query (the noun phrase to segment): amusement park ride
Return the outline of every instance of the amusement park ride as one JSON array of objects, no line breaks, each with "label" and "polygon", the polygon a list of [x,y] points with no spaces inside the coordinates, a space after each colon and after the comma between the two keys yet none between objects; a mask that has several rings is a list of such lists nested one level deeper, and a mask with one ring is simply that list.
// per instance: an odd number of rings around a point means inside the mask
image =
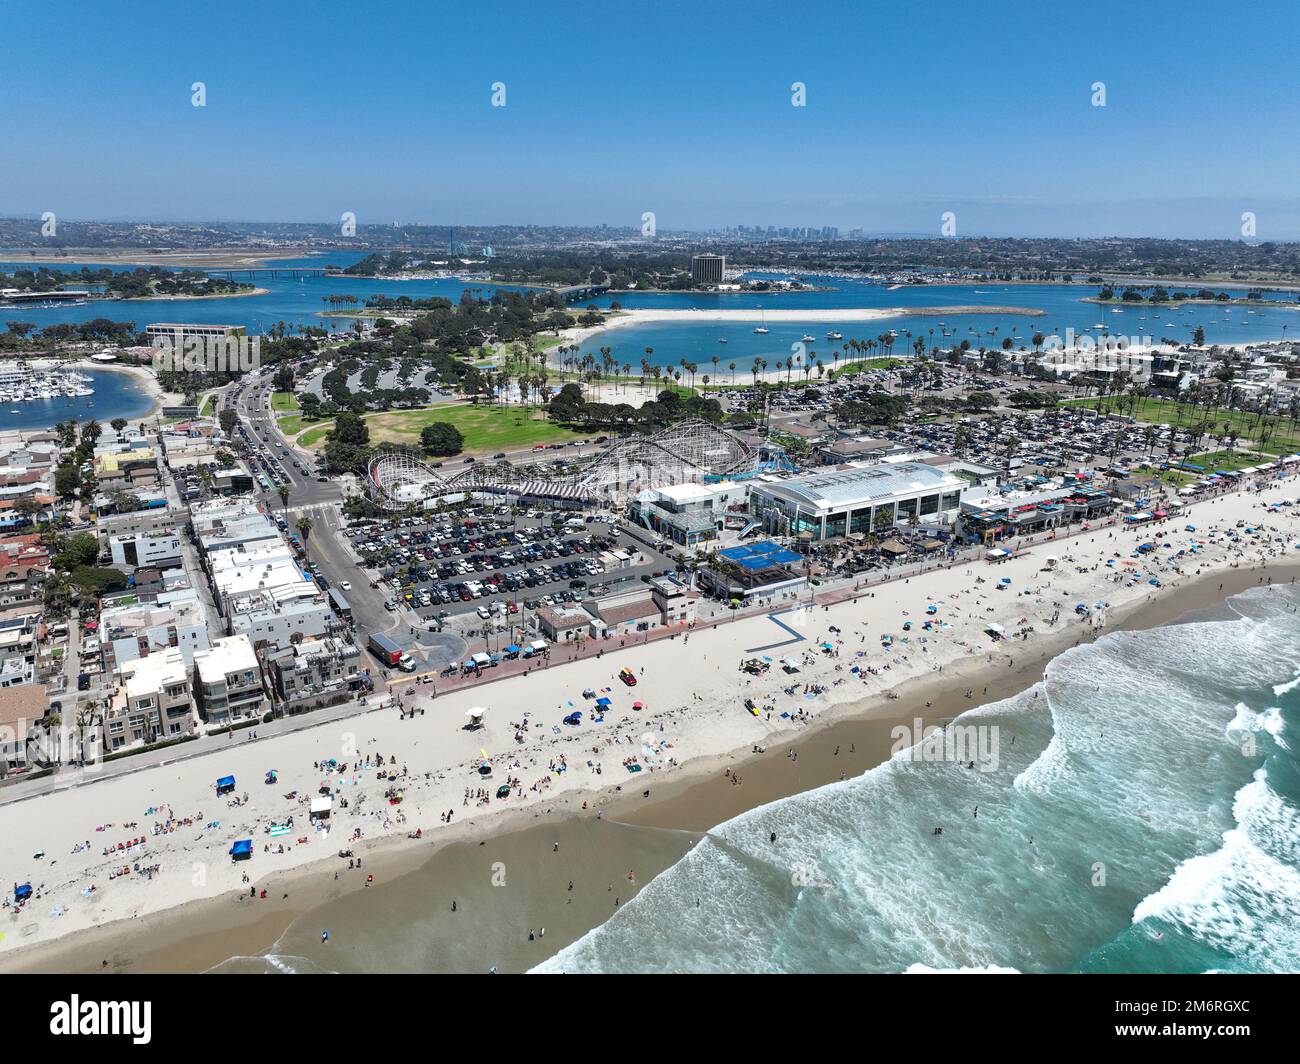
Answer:
[{"label": "amusement park ride", "polygon": [[368,488],[373,499],[386,509],[397,510],[412,505],[425,505],[437,499],[483,493],[594,504],[623,505],[631,494],[650,488],[701,480],[708,476],[745,475],[758,467],[759,453],[739,437],[702,420],[690,420],[650,435],[621,438],[591,458],[577,473],[553,477],[531,477],[477,464],[447,478],[418,457],[400,448],[378,453],[367,467]]}]

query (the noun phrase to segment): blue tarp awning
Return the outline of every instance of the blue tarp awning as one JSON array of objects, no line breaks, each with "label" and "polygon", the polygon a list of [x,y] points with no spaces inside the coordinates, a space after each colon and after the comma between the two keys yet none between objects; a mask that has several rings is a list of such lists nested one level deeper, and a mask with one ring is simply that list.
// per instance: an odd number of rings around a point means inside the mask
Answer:
[{"label": "blue tarp awning", "polygon": [[512,645],[505,647],[505,653],[519,653],[521,649],[518,645]]},{"label": "blue tarp awning", "polygon": [[233,856],[237,856],[244,855],[251,856],[253,851],[253,843],[251,839],[237,840],[232,844],[229,853]]},{"label": "blue tarp awning", "polygon": [[219,789],[229,788],[233,789],[236,785],[236,781],[234,776],[226,776],[219,778],[216,782],[216,787]]},{"label": "blue tarp awning", "polygon": [[14,893],[15,899],[20,901],[28,897],[32,894],[32,888],[30,883],[15,886]]}]

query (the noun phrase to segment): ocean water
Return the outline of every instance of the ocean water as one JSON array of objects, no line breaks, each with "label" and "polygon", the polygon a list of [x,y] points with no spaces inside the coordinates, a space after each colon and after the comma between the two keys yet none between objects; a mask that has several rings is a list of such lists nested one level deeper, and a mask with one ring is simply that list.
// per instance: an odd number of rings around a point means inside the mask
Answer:
[{"label": "ocean water", "polygon": [[969,756],[919,760],[905,752],[862,776],[754,809],[720,826],[606,922],[534,969],[541,972],[895,972],[962,969],[1037,972],[1116,972],[1295,971],[1300,965],[1300,596],[1290,588],[1254,589],[1230,600],[1210,618],[1140,632],[1116,633],[1058,656],[1037,687],[1011,699],[973,709],[954,722],[985,745]]}]

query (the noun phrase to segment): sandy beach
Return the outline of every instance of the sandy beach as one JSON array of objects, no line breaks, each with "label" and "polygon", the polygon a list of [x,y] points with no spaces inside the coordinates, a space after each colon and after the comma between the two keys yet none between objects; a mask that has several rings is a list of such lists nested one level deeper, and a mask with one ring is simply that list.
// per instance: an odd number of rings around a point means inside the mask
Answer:
[{"label": "sandy beach", "polygon": [[[1266,512],[1262,506],[1298,493],[1295,477],[1255,494],[1232,494],[1194,504],[1189,515],[1153,527],[1100,529],[1037,546],[1004,564],[972,563],[879,585],[855,599],[809,608],[790,601],[779,618],[751,617],[649,645],[623,646],[616,635],[604,655],[432,699],[413,684],[400,689],[414,718],[389,708],[266,740],[231,739],[230,749],[95,783],[93,771],[76,787],[0,805],[0,830],[8,841],[0,881],[33,883],[37,896],[25,909],[0,911],[0,969],[82,970],[95,952],[121,970],[206,968],[232,953],[267,950],[296,914],[325,903],[346,906],[349,892],[399,888],[418,865],[423,876],[464,875],[439,855],[482,843],[523,862],[546,832],[574,832],[559,854],[620,821],[657,831],[653,860],[636,861],[632,892],[689,846],[690,836],[757,804],[867,769],[890,754],[888,723],[920,716],[934,722],[1036,682],[1045,661],[1067,647],[1124,624],[1157,624],[1268,579],[1291,580],[1299,524],[1292,508]],[[608,914],[609,899],[591,896],[553,927],[545,946],[518,961],[529,967]],[[306,803],[325,784],[336,802],[328,834],[308,825]],[[854,752],[806,754],[813,737],[838,731]],[[628,863],[624,844],[605,837],[592,860]],[[1158,531],[1175,548],[1136,559],[1129,555]],[[772,658],[769,673],[753,679],[738,671],[743,657]],[[239,837],[254,841],[253,860],[234,865],[226,852]],[[563,874],[590,883],[598,873],[566,859]],[[466,710],[487,706],[486,727],[467,732]],[[212,784],[227,773],[238,779],[236,793],[218,798]],[[599,724],[584,690],[612,700]],[[349,869],[339,850],[365,855],[365,867]],[[616,679],[625,664],[641,679],[630,689]],[[1075,616],[1074,604],[1104,602],[1086,618]],[[585,712],[580,727],[560,724],[574,708]],[[1238,520],[1264,529],[1252,537],[1234,529]],[[777,663],[783,657],[799,668],[788,675]],[[1002,625],[1007,638],[990,635],[989,623]],[[798,763],[781,753],[799,743]]]}]

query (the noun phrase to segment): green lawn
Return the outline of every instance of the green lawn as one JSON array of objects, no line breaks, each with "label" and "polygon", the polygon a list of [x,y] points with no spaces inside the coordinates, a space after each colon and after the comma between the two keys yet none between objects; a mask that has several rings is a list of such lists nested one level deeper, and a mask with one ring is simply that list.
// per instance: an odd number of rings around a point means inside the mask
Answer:
[{"label": "green lawn", "polygon": [[[1242,445],[1257,439],[1262,428],[1272,428],[1272,435],[1259,450],[1275,455],[1295,453],[1300,447],[1300,434],[1288,418],[1275,415],[1259,418],[1257,414],[1223,408],[1206,408],[1172,400],[1148,398],[1140,399],[1131,414],[1138,422],[1173,425],[1184,430],[1208,421],[1207,436],[1222,433],[1224,422],[1229,422]],[[1100,409],[1103,413],[1118,412],[1129,415],[1127,401],[1118,407],[1122,397],[1108,396],[1103,398],[1073,399],[1064,401],[1062,405]]]},{"label": "green lawn", "polygon": [[851,361],[832,371],[830,375],[831,380],[842,376],[854,376],[871,369],[889,369],[904,365],[901,359],[885,356]]},{"label": "green lawn", "polygon": [[292,436],[310,425],[332,424],[332,422],[322,422],[318,419],[310,419],[300,414],[290,414],[277,419],[277,426],[282,433]]},{"label": "green lawn", "polygon": [[[445,422],[454,425],[464,436],[463,454],[491,454],[541,443],[561,442],[589,435],[551,422],[535,407],[498,406],[463,404],[450,404],[422,410],[385,412],[365,415],[372,443],[389,442],[418,445],[421,430],[430,423]],[[324,423],[305,432],[296,440],[301,446],[315,447],[323,444],[332,426]]]},{"label": "green lawn", "polygon": [[272,411],[276,413],[295,413],[299,411],[300,407],[295,395],[291,392],[275,392],[272,396]]},{"label": "green lawn", "polygon": [[212,416],[215,412],[215,396],[209,395],[205,400],[199,412],[199,417],[205,417]]},{"label": "green lawn", "polygon": [[[1222,450],[1191,455],[1186,461],[1204,467],[1207,473],[1223,470],[1234,471],[1267,463],[1268,459],[1258,454]],[[1179,487],[1194,483],[1202,479],[1202,474],[1171,469],[1167,470],[1155,470],[1147,474],[1148,479]],[[1167,455],[1155,454],[1146,459],[1151,464],[1163,464],[1167,459]],[[1182,462],[1181,456],[1175,455],[1171,461]],[[1134,478],[1141,480],[1142,475]]]},{"label": "green lawn", "polygon": [[1257,466],[1263,464],[1268,460],[1257,454],[1245,453],[1233,451],[1215,451],[1191,456],[1188,461],[1194,464],[1204,466],[1208,473],[1222,470],[1232,471]]}]

